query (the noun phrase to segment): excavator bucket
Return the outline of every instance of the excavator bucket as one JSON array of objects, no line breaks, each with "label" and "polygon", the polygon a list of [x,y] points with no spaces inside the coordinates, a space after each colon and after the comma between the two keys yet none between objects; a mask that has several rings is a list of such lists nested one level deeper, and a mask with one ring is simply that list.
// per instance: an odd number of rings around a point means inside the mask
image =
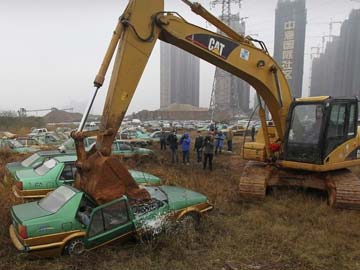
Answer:
[{"label": "excavator bucket", "polygon": [[92,169],[83,173],[81,171],[76,175],[75,187],[80,189],[86,192],[92,196],[98,204],[103,204],[118,198],[124,195],[131,199],[149,199],[150,196],[146,190],[139,187],[126,168],[121,163],[117,157],[108,157],[102,156],[98,153],[91,156],[88,161]]}]

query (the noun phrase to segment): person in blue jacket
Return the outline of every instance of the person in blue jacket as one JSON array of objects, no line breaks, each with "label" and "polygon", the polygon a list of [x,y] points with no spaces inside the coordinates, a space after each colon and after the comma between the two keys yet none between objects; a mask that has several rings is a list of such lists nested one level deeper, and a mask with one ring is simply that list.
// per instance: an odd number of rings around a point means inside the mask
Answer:
[{"label": "person in blue jacket", "polygon": [[216,143],[215,154],[215,156],[218,152],[221,153],[224,145],[225,135],[221,132],[223,131],[220,131],[216,133],[215,138]]},{"label": "person in blue jacket", "polygon": [[183,161],[184,165],[185,163],[189,165],[190,163],[190,158],[189,160],[190,152],[190,147],[191,139],[189,135],[190,134],[186,132],[182,137],[180,140],[180,144],[182,149],[183,155]]}]

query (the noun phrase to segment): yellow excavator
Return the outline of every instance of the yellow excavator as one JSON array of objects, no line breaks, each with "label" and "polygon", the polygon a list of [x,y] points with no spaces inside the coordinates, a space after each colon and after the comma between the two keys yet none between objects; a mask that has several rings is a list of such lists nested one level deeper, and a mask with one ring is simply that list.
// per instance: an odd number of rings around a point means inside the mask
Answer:
[{"label": "yellow excavator", "polygon": [[[118,160],[111,156],[111,145],[120,126],[154,46],[158,39],[178,47],[246,81],[255,88],[259,102],[259,115],[262,125],[255,142],[248,142],[244,145],[243,158],[249,161],[239,180],[239,193],[242,198],[251,199],[261,199],[265,197],[267,187],[276,186],[297,186],[323,190],[329,193],[329,204],[341,208],[360,208],[360,180],[346,168],[360,164],[359,132],[357,127],[358,105],[357,98],[337,98],[326,96],[293,99],[286,79],[280,67],[269,54],[264,43],[258,40],[240,35],[210,13],[199,4],[187,0],[183,0],[192,10],[217,28],[220,33],[215,33],[189,23],[177,13],[164,11],[164,0],[130,0],[116,27],[99,72],[94,81],[96,89],[77,131],[71,134],[75,140],[78,159],[76,163],[78,170],[76,185],[88,192],[100,203],[109,201],[124,193],[133,198],[145,198],[149,195],[136,185]],[[98,90],[103,84],[108,67],[116,51],[116,56],[99,131],[83,131],[84,125]],[[97,144],[86,154],[83,141],[84,137],[97,135]],[[273,125],[266,121],[266,107],[271,114]]]}]

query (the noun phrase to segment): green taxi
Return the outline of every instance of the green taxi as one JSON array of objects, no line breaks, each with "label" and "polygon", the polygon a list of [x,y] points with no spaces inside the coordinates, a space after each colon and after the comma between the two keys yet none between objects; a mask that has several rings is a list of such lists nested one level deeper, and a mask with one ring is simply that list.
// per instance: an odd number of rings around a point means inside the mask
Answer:
[{"label": "green taxi", "polygon": [[[63,153],[57,150],[50,150],[46,151],[39,151],[33,154],[22,161],[20,162],[15,162],[7,163],[5,167],[6,174],[5,175],[6,178],[10,175],[10,176],[15,177],[16,172],[22,170],[31,169],[37,167],[46,161],[54,157],[66,155],[73,154],[75,155],[75,151],[68,151],[67,153]],[[7,183],[9,179],[4,179]]]},{"label": "green taxi", "polygon": [[116,240],[123,241],[133,237],[141,237],[141,235],[161,232],[164,226],[175,221],[184,220],[191,220],[195,223],[198,223],[202,214],[212,209],[207,197],[199,193],[186,189],[172,186],[144,187],[149,193],[151,198],[146,200],[130,200],[124,196],[102,205],[97,205],[89,195],[68,185],[62,185],[40,201],[12,206],[11,211],[12,223],[9,229],[10,237],[15,247],[20,251],[45,256],[55,256],[63,254],[77,255]]},{"label": "green taxi", "polygon": [[[153,151],[149,149],[137,147],[134,147],[130,142],[118,139],[113,142],[112,147],[112,153],[113,155],[117,155],[125,157],[132,157],[136,155],[143,156],[149,156],[154,155]],[[61,152],[66,153],[70,151],[75,151],[75,144],[74,139],[70,138],[57,149]],[[92,145],[96,143],[96,138],[94,137],[89,137],[84,139],[84,144],[87,151],[92,147]]]},{"label": "green taxi", "polygon": [[[45,197],[47,193],[64,184],[73,185],[76,171],[75,162],[77,159],[77,155],[62,155],[50,159],[36,167],[29,169],[16,171],[14,178],[13,192],[16,197],[26,199],[33,199]],[[160,179],[153,175],[137,171],[129,170],[130,173],[134,179],[138,184],[149,185],[160,185]]]}]

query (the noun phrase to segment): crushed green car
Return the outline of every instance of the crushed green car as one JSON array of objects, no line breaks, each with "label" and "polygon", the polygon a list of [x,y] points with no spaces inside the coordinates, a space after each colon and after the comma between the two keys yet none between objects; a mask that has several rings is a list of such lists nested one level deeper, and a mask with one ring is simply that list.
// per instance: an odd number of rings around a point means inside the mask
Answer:
[{"label": "crushed green car", "polygon": [[[13,192],[16,197],[26,199],[33,199],[45,197],[47,193],[64,184],[71,185],[74,183],[75,175],[76,171],[75,162],[77,159],[77,155],[62,155],[50,159],[34,168],[16,171],[14,179]],[[130,173],[136,182],[143,185],[160,185],[160,178],[153,175],[137,171],[129,170]]]},{"label": "crushed green car", "polygon": [[133,237],[137,238],[149,234],[156,234],[162,231],[162,228],[168,224],[181,220],[188,222],[198,223],[202,214],[212,209],[207,197],[199,193],[179,187],[162,186],[156,187],[145,187],[152,198],[143,201],[131,200],[124,196],[102,205],[98,205],[84,192],[78,190],[71,186],[63,185],[39,201],[13,206],[11,210],[12,223],[9,229],[10,237],[15,247],[20,251],[43,256],[55,256],[63,254],[78,255],[87,250],[93,249],[116,240],[123,241]]},{"label": "crushed green car", "polygon": [[118,155],[126,157],[141,156],[150,156],[154,155],[154,152],[151,150],[146,148],[136,147],[135,147],[129,143],[124,142],[120,140],[117,140],[113,142],[112,147],[112,154],[114,155]]},{"label": "crushed green car", "polygon": [[5,150],[10,151],[14,153],[26,153],[35,152],[39,150],[31,147],[26,147],[19,142],[13,139],[0,139],[0,150]]}]

